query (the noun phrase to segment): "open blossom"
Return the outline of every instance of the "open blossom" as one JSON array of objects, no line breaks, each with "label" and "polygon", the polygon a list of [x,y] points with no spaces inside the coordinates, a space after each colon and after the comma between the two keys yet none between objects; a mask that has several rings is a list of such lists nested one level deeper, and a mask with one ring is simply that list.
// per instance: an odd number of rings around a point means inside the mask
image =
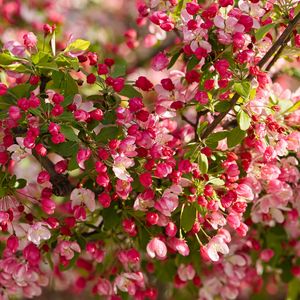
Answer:
[{"label": "open blossom", "polygon": [[157,200],[154,207],[160,212],[166,216],[171,216],[171,214],[178,206],[179,201],[178,198],[178,194],[181,193],[181,188],[177,186],[174,186],[170,188],[165,190],[163,194],[161,199]]},{"label": "open blossom", "polygon": [[219,260],[220,259],[219,254],[220,253],[224,255],[228,254],[229,252],[229,248],[224,237],[224,235],[218,234],[211,239],[207,245],[203,246],[201,250],[201,254],[205,257],[215,262]]},{"label": "open blossom", "polygon": [[186,281],[191,280],[193,279],[196,273],[196,272],[193,266],[190,264],[187,265],[181,264],[178,269],[177,272],[179,277],[182,281]]},{"label": "open blossom", "polygon": [[139,288],[143,288],[145,283],[144,282],[144,277],[142,273],[140,272],[134,272],[130,273],[123,273],[117,276],[114,282],[114,288],[117,293],[117,289],[122,290],[120,291],[126,292],[130,295],[134,295],[135,294],[137,289]]},{"label": "open blossom", "polygon": [[38,222],[29,227],[27,234],[27,239],[36,245],[38,245],[42,242],[41,241],[50,239],[51,235],[51,234],[48,228],[49,226],[48,224],[40,222]]},{"label": "open blossom", "polygon": [[156,257],[160,259],[164,259],[166,257],[167,253],[167,248],[164,242],[162,241],[158,238],[153,238],[148,244],[146,249],[149,256],[152,258]]},{"label": "open blossom", "polygon": [[127,169],[133,166],[134,166],[134,160],[123,155],[119,155],[114,158],[113,170],[117,178],[118,178],[125,181],[131,179],[131,177]]},{"label": "open blossom", "polygon": [[78,205],[85,204],[88,209],[92,212],[94,211],[96,206],[95,199],[95,194],[91,190],[83,188],[78,188],[80,189],[74,189],[71,194],[70,197],[71,202],[72,200],[72,208],[73,208]]},{"label": "open blossom", "polygon": [[74,252],[80,253],[81,251],[80,247],[77,242],[65,241],[60,241],[56,247],[55,250],[55,252],[64,257],[65,259],[70,260],[74,257]]},{"label": "open blossom", "polygon": [[18,137],[16,139],[17,143],[10,146],[7,150],[12,153],[11,156],[12,160],[13,160],[16,162],[18,162],[26,157],[31,154],[31,149],[28,148],[24,146],[24,138]]}]

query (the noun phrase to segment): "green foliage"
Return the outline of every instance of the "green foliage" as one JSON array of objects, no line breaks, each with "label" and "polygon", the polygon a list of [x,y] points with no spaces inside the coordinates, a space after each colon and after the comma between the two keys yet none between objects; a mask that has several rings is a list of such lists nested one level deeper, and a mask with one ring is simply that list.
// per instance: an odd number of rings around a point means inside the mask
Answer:
[{"label": "green foliage", "polygon": [[244,131],[245,131],[249,128],[251,123],[251,119],[250,116],[243,110],[241,108],[237,115],[237,121],[241,130]]},{"label": "green foliage", "polygon": [[271,23],[269,24],[268,24],[259,28],[256,32],[255,35],[256,40],[261,40],[270,30],[276,26],[276,24],[275,23]]},{"label": "green foliage", "polygon": [[230,149],[231,148],[241,143],[245,136],[246,136],[246,132],[242,130],[238,127],[232,129],[227,136],[227,145]]},{"label": "green foliage", "polygon": [[191,230],[196,218],[196,208],[191,204],[189,203],[184,206],[183,211],[181,215],[181,221],[180,219],[182,229],[186,232],[187,232]]},{"label": "green foliage", "polygon": [[86,51],[90,46],[90,42],[86,40],[80,39],[78,39],[73,42],[69,44],[65,50],[65,52],[76,51]]},{"label": "green foliage", "polygon": [[251,86],[249,82],[247,81],[241,81],[243,82],[238,82],[234,84],[234,89],[239,95],[245,99],[248,99],[250,94]]}]

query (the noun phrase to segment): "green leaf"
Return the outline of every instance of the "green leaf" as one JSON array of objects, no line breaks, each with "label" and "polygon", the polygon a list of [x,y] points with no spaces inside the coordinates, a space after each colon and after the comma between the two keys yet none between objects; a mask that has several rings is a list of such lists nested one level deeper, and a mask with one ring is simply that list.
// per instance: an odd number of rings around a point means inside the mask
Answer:
[{"label": "green leaf", "polygon": [[79,142],[80,140],[76,134],[75,134],[74,130],[71,126],[65,125],[61,125],[61,133],[63,133],[66,138],[70,141]]},{"label": "green leaf", "polygon": [[197,130],[197,134],[200,139],[202,133],[206,127],[207,127],[208,123],[207,121],[203,121],[205,122],[201,122],[198,127]]},{"label": "green leaf", "polygon": [[256,31],[255,36],[256,40],[258,41],[262,39],[270,30],[276,26],[276,24],[275,23],[271,23],[266,25],[262,27],[261,27]]},{"label": "green leaf", "polygon": [[245,131],[249,128],[251,123],[251,119],[250,117],[245,111],[241,110],[240,110],[237,115],[237,119],[239,126],[241,130]]},{"label": "green leaf", "polygon": [[194,224],[196,216],[196,210],[194,206],[187,204],[185,206],[181,215],[181,226],[184,231],[187,232],[191,230]]},{"label": "green leaf", "polygon": [[241,142],[244,138],[246,134],[246,132],[242,130],[238,127],[237,127],[230,131],[227,137],[227,145],[230,149],[231,148],[241,143]]},{"label": "green leaf", "polygon": [[172,68],[173,64],[174,65],[181,54],[181,51],[179,51],[173,55],[171,59],[167,68],[168,69]]},{"label": "green leaf", "polygon": [[68,46],[65,50],[64,52],[75,51],[84,51],[88,49],[90,45],[90,42],[86,40],[80,39],[78,39],[76,40],[70,44]]},{"label": "green leaf", "polygon": [[78,87],[76,82],[71,76],[69,73],[66,73],[65,76],[65,86],[64,91],[65,95],[69,95],[68,96],[77,94],[78,92]]},{"label": "green leaf", "polygon": [[64,157],[70,157],[79,151],[79,146],[77,142],[69,141],[66,142],[58,144],[55,144],[51,143],[50,145],[53,152],[58,154]]},{"label": "green leaf", "polygon": [[242,82],[238,82],[234,84],[234,90],[242,97],[246,99],[248,99],[250,94],[250,91],[251,87],[249,82],[248,81],[244,81]]},{"label": "green leaf", "polygon": [[117,93],[120,95],[125,96],[129,98],[138,97],[142,97],[142,94],[135,89],[135,88],[130,85],[125,85],[121,92]]},{"label": "green leaf", "polygon": [[288,292],[286,300],[295,300],[299,299],[300,293],[300,280],[297,278],[293,278],[288,284]]},{"label": "green leaf", "polygon": [[101,129],[100,133],[98,134],[96,138],[96,142],[106,142],[109,140],[117,138],[121,132],[121,129],[118,127],[112,126],[110,127],[106,127]]},{"label": "green leaf", "polygon": [[202,174],[206,174],[208,170],[208,160],[206,155],[202,153],[200,153],[198,158],[198,162],[200,170]]},{"label": "green leaf", "polygon": [[209,183],[213,185],[219,186],[223,186],[225,183],[222,179],[216,178],[212,178],[206,183]]},{"label": "green leaf", "polygon": [[194,55],[189,61],[187,65],[187,71],[190,71],[195,68],[195,67],[199,62],[199,61]]},{"label": "green leaf", "polygon": [[31,58],[32,62],[36,65],[42,63],[47,63],[50,57],[51,56],[47,53],[42,51],[41,51],[37,52],[38,53],[32,55]]},{"label": "green leaf", "polygon": [[26,180],[21,178],[22,179],[18,179],[15,183],[14,188],[19,189],[21,189],[25,187],[27,183],[27,182]]},{"label": "green leaf", "polygon": [[116,115],[115,111],[107,111],[109,112],[105,112],[104,117],[102,121],[102,124],[106,125],[111,124],[115,124],[116,119]]},{"label": "green leaf", "polygon": [[121,219],[120,214],[119,216],[116,210],[113,206],[108,207],[110,208],[106,208],[101,211],[101,214],[103,218],[104,222],[104,226],[107,230],[116,228],[120,223]]},{"label": "green leaf", "polygon": [[2,52],[4,53],[0,53],[0,65],[9,65],[17,61],[19,61],[19,59],[18,58],[13,56],[8,52]]},{"label": "green leaf", "polygon": [[111,74],[111,76],[115,78],[118,77],[125,76],[126,74],[126,62],[124,61],[120,61],[122,62],[119,62],[115,64]]},{"label": "green leaf", "polygon": [[295,103],[285,111],[284,110],[283,114],[288,113],[290,113],[299,109],[300,107],[300,101],[298,101]]},{"label": "green leaf", "polygon": [[229,132],[227,131],[219,131],[221,132],[217,132],[210,135],[208,137],[205,141],[206,145],[211,148],[215,149],[218,145],[218,142],[226,138]]},{"label": "green leaf", "polygon": [[29,84],[23,83],[25,84],[20,84],[10,89],[10,92],[13,94],[19,99],[19,98],[28,97],[30,96],[30,92],[34,90],[35,88],[35,87]]},{"label": "green leaf", "polygon": [[37,69],[38,68],[42,70],[51,71],[58,71],[58,67],[56,63],[53,61],[51,62],[41,62],[37,65]]},{"label": "green leaf", "polygon": [[224,112],[229,110],[230,108],[230,103],[226,101],[222,101],[218,102],[215,106],[215,110],[218,112]]}]

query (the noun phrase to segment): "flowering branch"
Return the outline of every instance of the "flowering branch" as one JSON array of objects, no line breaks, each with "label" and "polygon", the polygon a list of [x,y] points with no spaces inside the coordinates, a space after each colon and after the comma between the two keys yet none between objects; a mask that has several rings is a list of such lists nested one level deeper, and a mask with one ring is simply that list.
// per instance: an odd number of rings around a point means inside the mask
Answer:
[{"label": "flowering branch", "polygon": [[[291,21],[285,30],[264,56],[259,62],[257,66],[261,68],[268,62],[271,57],[275,54],[274,59],[270,62],[270,66],[272,66],[278,58],[283,49],[286,45],[287,41],[289,38],[291,33],[299,21],[300,19],[300,13],[298,13],[295,18]],[[207,138],[224,118],[231,110],[235,105],[240,97],[239,93],[235,93],[231,99],[229,108],[225,111],[219,114],[214,120],[203,132],[200,137],[203,139]],[[249,74],[247,78],[249,80],[253,79],[253,75]],[[270,67],[268,66],[266,72]]]}]

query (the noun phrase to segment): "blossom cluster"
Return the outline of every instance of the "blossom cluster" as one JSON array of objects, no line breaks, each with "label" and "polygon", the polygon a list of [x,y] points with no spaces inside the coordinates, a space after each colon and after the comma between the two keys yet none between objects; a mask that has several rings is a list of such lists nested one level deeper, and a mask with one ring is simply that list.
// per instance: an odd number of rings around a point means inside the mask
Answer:
[{"label": "blossom cluster", "polygon": [[[299,46],[299,34],[294,30],[299,18],[299,9],[290,3],[221,0],[217,2],[200,4],[196,1],[137,1],[137,26],[149,26],[150,33],[143,37],[133,28],[124,34],[126,46],[133,52],[142,37],[151,44],[175,34],[174,45],[158,51],[151,57],[150,70],[128,72],[123,60],[113,54],[107,57],[95,51],[87,40],[72,38],[62,46],[56,39],[56,24],[42,24],[35,33],[26,31],[19,40],[5,41],[0,54],[1,79],[0,88],[0,227],[1,244],[0,275],[0,299],[38,296],[51,281],[56,289],[69,289],[76,293],[88,290],[104,299],[157,299],[159,294],[168,299],[187,297],[201,300],[234,299],[264,290],[270,295],[276,294],[282,285],[298,297],[297,283],[300,277],[300,173],[299,169],[300,137],[300,91],[293,92],[280,85],[269,71],[286,48],[296,51]],[[283,37],[283,43],[275,49],[277,39]]]}]

